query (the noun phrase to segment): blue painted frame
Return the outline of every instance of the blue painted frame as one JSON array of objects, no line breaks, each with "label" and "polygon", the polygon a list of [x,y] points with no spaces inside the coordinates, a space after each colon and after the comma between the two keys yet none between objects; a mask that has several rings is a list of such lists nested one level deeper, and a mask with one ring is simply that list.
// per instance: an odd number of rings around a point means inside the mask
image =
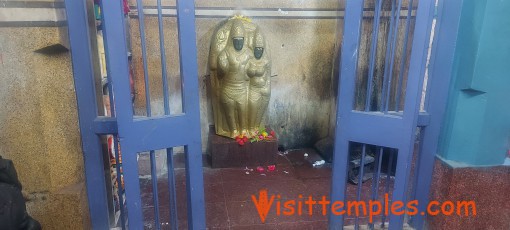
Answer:
[{"label": "blue painted frame", "polygon": [[[94,78],[94,73],[93,66],[86,5],[86,1],[65,0],[66,11],[73,69],[73,73],[79,117],[79,126],[80,128],[87,188],[87,193],[91,225],[93,229],[109,229],[108,201],[105,181],[104,166],[100,137],[98,135],[102,134],[102,131],[113,130],[110,126],[97,125],[102,121],[98,117]],[[109,121],[104,123],[112,124]]]},{"label": "blue painted frame", "polygon": [[[180,53],[180,62],[182,81],[183,103],[184,114],[174,116],[170,115],[133,119],[133,110],[130,94],[129,79],[124,76],[129,76],[124,25],[124,16],[122,10],[121,3],[114,1],[103,1],[103,10],[107,65],[114,89],[116,114],[119,138],[123,151],[123,162],[128,215],[130,228],[137,229],[143,229],[143,219],[141,207],[140,191],[138,179],[138,169],[137,154],[141,152],[180,146],[185,146],[186,162],[187,193],[188,211],[188,225],[190,229],[205,229],[205,214],[202,167],[201,137],[199,109],[198,81],[195,30],[194,1],[185,1],[181,0],[177,2],[179,43]],[[174,130],[179,130],[178,135]]]},{"label": "blue painted frame", "polygon": [[[177,1],[179,44],[180,54],[180,65],[182,81],[183,114],[171,115],[165,107],[165,116],[134,119],[129,80],[127,48],[122,1],[102,1],[103,25],[108,74],[114,99],[115,117],[99,117],[97,109],[90,39],[88,28],[87,9],[84,1],[65,0],[69,29],[73,67],[84,158],[89,210],[93,229],[106,229],[110,228],[106,191],[104,173],[102,151],[99,135],[117,134],[122,147],[124,175],[129,228],[134,229],[143,229],[143,221],[138,174],[137,154],[141,152],[184,146],[186,158],[186,168],[188,223],[189,229],[205,229],[205,207],[202,168],[201,135],[200,124],[196,41],[195,28],[194,1],[181,0]],[[168,161],[169,171],[173,170],[172,152],[168,151]],[[169,191],[175,191],[174,178],[169,175],[169,186],[174,187]],[[175,205],[171,212],[177,212]],[[176,221],[176,214],[171,218]],[[175,200],[175,194],[170,200]],[[151,153],[152,163],[154,157]]]},{"label": "blue painted frame", "polygon": [[[415,184],[413,193],[414,199],[417,199],[419,203],[418,208],[419,213],[423,212],[426,213],[426,205],[429,201],[429,195],[433,172],[435,158],[438,147],[440,131],[442,126],[448,98],[448,94],[450,86],[458,31],[459,29],[462,4],[464,0],[441,0],[438,4],[435,32],[435,36],[430,63],[428,84],[427,85],[427,96],[425,102],[425,109],[431,115],[429,125],[422,129],[422,138],[420,146],[420,154],[416,167]],[[426,216],[418,215],[411,218],[411,225],[418,230],[423,230]]]},{"label": "blue painted frame", "polygon": [[[104,229],[109,227],[106,190],[105,183],[101,145],[99,135],[118,134],[123,150],[130,227],[136,229],[143,227],[136,157],[136,153],[185,145],[188,189],[188,220],[190,229],[205,229],[205,222],[200,127],[195,28],[194,2],[181,0],[177,2],[179,38],[179,48],[188,52],[180,52],[184,115],[171,116],[165,107],[165,116],[134,119],[133,115],[128,77],[128,68],[125,35],[121,1],[105,1],[103,8],[107,57],[110,77],[113,85],[117,118],[98,117],[96,101],[90,39],[85,1],[65,0],[69,29],[70,43],[82,141],[90,214],[93,229]],[[453,56],[462,0],[440,1],[440,13],[436,29],[437,40],[434,44],[428,88],[428,95],[426,103],[427,113],[418,112],[431,23],[433,16],[433,1],[420,1],[413,43],[410,72],[403,116],[362,111],[353,111],[355,82],[363,7],[363,0],[347,0],[341,66],[340,94],[337,106],[337,125],[335,132],[334,166],[331,197],[333,201],[345,200],[349,142],[353,141],[400,149],[393,200],[404,200],[409,171],[409,167],[414,144],[414,133],[417,126],[424,127],[416,178],[414,196],[420,202],[419,211],[423,211],[427,202],[438,136],[445,107],[450,79],[442,76],[451,72]],[[343,217],[330,215],[329,229],[343,229]],[[391,216],[390,229],[401,229],[403,222],[403,217]],[[416,216],[411,224],[418,229],[423,229],[424,216]],[[181,130],[179,135],[172,134],[171,130]],[[170,156],[168,164],[170,170],[173,166]],[[173,177],[169,177],[169,184],[174,185]],[[382,150],[376,163],[381,163]],[[158,18],[161,10],[158,0]],[[447,13],[450,20],[442,19]]]},{"label": "blue painted frame", "polygon": [[[419,119],[419,109],[424,75],[426,67],[428,46],[434,10],[434,1],[420,1],[418,6],[414,33],[412,45],[412,49],[405,100],[404,109],[402,116],[397,116],[386,113],[377,112],[357,111],[353,110],[359,46],[361,25],[363,17],[363,7],[364,1],[356,0],[346,0],[344,24],[344,31],[340,66],[341,66],[339,86],[339,100],[337,100],[337,110],[333,167],[331,198],[332,202],[339,201],[345,201],[347,177],[349,142],[355,142],[399,149],[394,189],[392,200],[405,201],[407,185],[414,146],[415,134]],[[329,220],[329,229],[343,229],[343,216],[337,216],[330,213]],[[402,229],[404,216],[390,215],[390,222],[389,229]]]}]

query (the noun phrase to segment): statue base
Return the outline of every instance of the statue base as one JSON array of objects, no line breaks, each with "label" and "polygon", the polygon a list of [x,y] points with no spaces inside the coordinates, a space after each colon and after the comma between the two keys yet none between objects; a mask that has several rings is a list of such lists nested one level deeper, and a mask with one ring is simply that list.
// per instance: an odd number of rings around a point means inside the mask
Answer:
[{"label": "statue base", "polygon": [[[221,136],[215,134],[215,127],[210,125],[208,149],[208,157],[211,163],[211,168],[226,168],[252,166],[264,166],[276,164],[278,151],[278,145],[277,138],[251,143],[249,142],[242,146],[240,145],[233,139]],[[272,129],[266,128],[269,132]]]}]

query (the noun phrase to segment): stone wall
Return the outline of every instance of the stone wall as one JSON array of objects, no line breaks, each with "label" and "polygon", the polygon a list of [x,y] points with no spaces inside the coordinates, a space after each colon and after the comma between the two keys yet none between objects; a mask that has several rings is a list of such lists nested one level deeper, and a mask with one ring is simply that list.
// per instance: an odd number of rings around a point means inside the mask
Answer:
[{"label": "stone wall", "polygon": [[[196,1],[196,35],[198,51],[198,68],[200,87],[200,96],[201,122],[203,143],[207,143],[209,125],[213,124],[209,81],[208,58],[211,36],[217,24],[235,14],[242,14],[249,17],[262,28],[268,41],[272,60],[272,93],[266,120],[279,136],[279,143],[287,148],[296,148],[310,146],[320,139],[332,134],[335,123],[338,69],[338,55],[343,26],[344,5],[334,0],[303,1],[299,0],[277,1],[242,1],[226,0],[221,2]],[[146,0],[144,4],[145,17],[144,21],[147,55],[147,60],[151,110],[153,116],[163,115],[163,96],[158,23],[156,1]],[[180,85],[178,36],[175,1],[163,1],[163,30],[168,80],[169,84],[171,114],[177,114],[182,112]],[[131,10],[129,24],[133,57],[134,76],[136,94],[135,114],[145,116],[146,104],[144,74],[139,23],[136,1],[131,1]],[[368,71],[368,55],[371,42],[373,19],[373,1],[367,1],[360,50],[358,82],[361,90],[357,91],[357,109],[364,105],[364,92],[366,88]],[[390,1],[385,1],[383,8],[384,12],[379,31],[375,71],[373,101],[376,109],[380,101],[379,96],[382,86],[389,20]],[[400,22],[397,46],[403,47],[407,1],[404,1]],[[394,72],[396,77],[400,69],[400,58],[404,52],[410,53],[410,49],[397,48]],[[394,106],[397,81],[394,78],[390,102]],[[207,144],[203,144],[204,152]],[[404,73],[404,87],[406,82]]]},{"label": "stone wall", "polygon": [[88,215],[84,181],[84,173],[76,104],[72,74],[70,54],[65,47],[66,41],[61,39],[67,37],[67,32],[62,22],[63,4],[48,2],[9,1],[0,3],[0,156],[13,160],[27,200],[28,211],[35,218],[40,221],[44,229],[88,229]]},{"label": "stone wall", "polygon": [[[42,223],[45,229],[88,229],[83,163],[70,56],[67,49],[64,12],[62,1],[41,0],[37,1],[3,1],[0,5],[0,106],[0,155],[14,161],[27,197],[29,212]],[[293,0],[275,1],[271,0],[245,1],[224,0],[220,1],[196,0],[197,18],[196,23],[201,104],[201,121],[204,152],[207,142],[208,126],[213,123],[209,97],[207,59],[212,32],[219,22],[236,13],[246,14],[262,27],[267,37],[273,58],[272,81],[273,89],[267,119],[268,123],[277,132],[282,145],[288,148],[309,146],[318,140],[331,134],[334,126],[339,47],[343,24],[343,5],[334,0]],[[149,83],[153,115],[163,115],[161,69],[157,17],[153,16],[155,0],[146,0],[145,5],[147,12],[145,23],[147,40]],[[175,11],[175,1],[162,1],[166,4],[164,20],[165,46],[171,95],[171,109],[173,113],[181,113],[178,46]],[[139,34],[134,0],[130,0],[133,8],[129,19],[136,88],[135,114],[145,116],[145,91]],[[370,20],[364,20],[369,23],[364,26],[364,39],[370,36]],[[380,47],[384,46],[386,39],[381,35]],[[367,40],[363,40],[361,50],[366,50]],[[362,59],[360,68],[366,68],[366,60]]]},{"label": "stone wall", "polygon": [[[281,137],[284,145],[295,147],[305,144],[311,144],[313,140],[324,137],[328,134],[330,107],[333,98],[331,94],[331,74],[335,51],[334,45],[336,20],[325,20],[318,23],[311,20],[297,20],[287,21],[275,19],[255,20],[265,30],[268,41],[271,41],[270,48],[273,56],[272,81],[272,94],[269,109],[269,123]],[[210,41],[214,27],[223,19],[197,19],[197,31],[199,74],[200,82],[202,137],[207,137],[208,127],[212,122],[212,117],[208,77],[207,60]],[[146,18],[147,37],[148,41],[150,88],[152,98],[151,103],[153,114],[163,114],[162,84],[159,51],[159,45],[157,39],[157,17]],[[176,39],[167,43],[168,50],[170,87],[172,102],[171,111],[182,111],[180,104],[180,82],[178,58],[175,54],[177,44]],[[142,63],[139,50],[138,41],[133,41],[137,96],[135,103],[138,114],[144,114],[145,102]],[[306,34],[312,31],[320,33],[321,40],[308,39]],[[176,29],[167,29],[165,36],[169,40],[177,34]],[[139,36],[137,30],[133,29],[138,27],[137,22],[132,20],[133,37]],[[165,18],[165,22],[176,25],[176,18]],[[295,38],[295,33],[300,26],[302,37]],[[174,28],[166,25],[165,28]],[[208,142],[204,139],[203,144]]]},{"label": "stone wall", "polygon": [[[309,145],[319,139],[328,135],[331,111],[330,107],[334,99],[332,95],[332,82],[331,73],[337,49],[335,45],[336,40],[337,20],[333,19],[314,20],[306,19],[285,20],[270,18],[253,19],[253,21],[264,29],[272,55],[272,94],[268,112],[268,123],[279,135],[282,144],[288,147],[297,147]],[[202,135],[203,143],[207,143],[208,126],[212,124],[212,113],[210,101],[208,63],[208,55],[211,36],[216,26],[224,18],[196,18],[198,56],[198,69],[200,82]],[[149,83],[151,95],[151,106],[153,115],[163,114],[162,84],[158,27],[157,17],[145,17],[145,23],[147,43]],[[182,112],[181,100],[176,19],[175,17],[164,17],[164,28],[167,62],[167,71],[170,85],[171,111],[177,113]],[[135,107],[137,115],[145,115],[145,102],[143,72],[138,25],[138,19],[132,18],[131,25],[136,95]]]}]

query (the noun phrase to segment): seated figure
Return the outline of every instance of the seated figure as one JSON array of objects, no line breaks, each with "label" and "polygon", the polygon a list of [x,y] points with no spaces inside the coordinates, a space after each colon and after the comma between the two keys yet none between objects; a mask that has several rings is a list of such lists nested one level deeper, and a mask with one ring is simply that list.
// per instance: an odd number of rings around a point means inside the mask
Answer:
[{"label": "seated figure", "polygon": [[4,159],[0,156],[0,229],[11,230],[41,230],[41,225],[36,220],[29,216],[26,210],[25,200],[22,194],[22,186],[18,179],[16,171],[13,165],[12,161]]}]

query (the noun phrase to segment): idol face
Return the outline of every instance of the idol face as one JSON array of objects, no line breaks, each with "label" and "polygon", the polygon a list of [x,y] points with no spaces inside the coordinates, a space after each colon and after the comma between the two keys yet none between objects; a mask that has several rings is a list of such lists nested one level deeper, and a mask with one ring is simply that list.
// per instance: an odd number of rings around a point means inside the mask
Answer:
[{"label": "idol face", "polygon": [[235,50],[239,51],[243,49],[244,43],[244,37],[233,37],[233,43]]},{"label": "idol face", "polygon": [[262,47],[255,47],[254,51],[254,55],[256,59],[260,59],[262,57],[264,50],[264,48]]}]

